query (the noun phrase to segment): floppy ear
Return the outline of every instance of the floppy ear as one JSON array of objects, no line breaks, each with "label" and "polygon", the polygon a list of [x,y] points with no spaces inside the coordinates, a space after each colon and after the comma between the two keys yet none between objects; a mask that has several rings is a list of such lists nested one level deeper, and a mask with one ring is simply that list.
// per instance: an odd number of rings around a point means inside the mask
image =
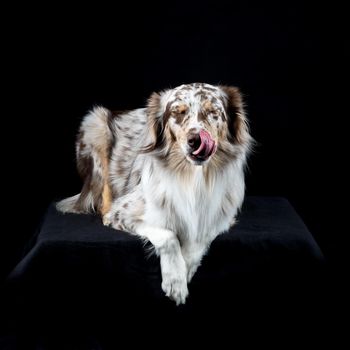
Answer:
[{"label": "floppy ear", "polygon": [[164,134],[163,121],[161,109],[161,96],[157,93],[153,93],[148,100],[146,111],[147,115],[148,125],[151,137],[151,143],[142,149],[144,153],[150,152],[160,148],[164,145]]},{"label": "floppy ear", "polygon": [[244,111],[244,105],[242,99],[242,95],[237,87],[227,86],[219,86],[226,96],[226,111],[228,126],[228,138],[230,142],[239,145],[249,145],[251,138],[249,131],[248,121],[247,120]]}]

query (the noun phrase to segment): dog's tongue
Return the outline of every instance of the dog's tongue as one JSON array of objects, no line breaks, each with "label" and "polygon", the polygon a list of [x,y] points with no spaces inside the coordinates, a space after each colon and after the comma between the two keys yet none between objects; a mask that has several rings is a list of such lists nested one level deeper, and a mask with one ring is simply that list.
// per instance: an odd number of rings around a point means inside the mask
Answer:
[{"label": "dog's tongue", "polygon": [[201,143],[199,147],[196,151],[192,152],[193,155],[199,155],[206,158],[210,156],[214,152],[215,148],[215,142],[207,131],[203,130],[201,130],[199,136],[200,134]]}]

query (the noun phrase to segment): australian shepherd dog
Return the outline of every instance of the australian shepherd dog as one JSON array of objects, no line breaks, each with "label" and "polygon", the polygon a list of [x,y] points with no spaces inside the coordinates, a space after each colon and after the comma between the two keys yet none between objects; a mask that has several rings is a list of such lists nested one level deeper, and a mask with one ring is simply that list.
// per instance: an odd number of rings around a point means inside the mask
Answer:
[{"label": "australian shepherd dog", "polygon": [[212,85],[201,83],[183,85],[151,95],[145,108],[122,112],[113,112],[98,106],[85,116],[81,124],[76,144],[77,166],[83,181],[81,193],[57,203],[57,208],[62,212],[82,213],[99,212],[104,224],[119,230],[127,231],[151,242],[160,258],[163,292],[178,304],[185,303],[188,292],[188,285],[200,264],[203,256],[214,239],[234,225],[237,213],[243,202],[245,190],[244,171],[247,156],[252,144],[240,92],[236,87]]}]

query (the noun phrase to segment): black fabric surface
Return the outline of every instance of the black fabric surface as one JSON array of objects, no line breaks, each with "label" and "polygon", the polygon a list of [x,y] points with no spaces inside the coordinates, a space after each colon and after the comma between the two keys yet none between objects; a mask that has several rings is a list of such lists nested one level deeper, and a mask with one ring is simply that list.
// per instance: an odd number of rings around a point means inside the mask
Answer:
[{"label": "black fabric surface", "polygon": [[11,336],[8,341],[39,349],[65,348],[64,342],[70,333],[78,343],[70,348],[106,349],[106,339],[117,341],[131,325],[135,328],[135,320],[145,330],[148,325],[167,328],[170,321],[181,327],[208,318],[212,321],[223,315],[231,317],[231,323],[249,324],[262,322],[267,314],[277,317],[295,316],[303,310],[303,321],[314,316],[318,309],[315,295],[322,279],[323,255],[309,231],[286,199],[272,197],[247,197],[237,223],[230,231],[217,237],[189,286],[190,295],[185,305],[178,307],[162,293],[159,259],[135,236],[103,226],[99,217],[92,215],[60,214],[52,204],[48,209],[40,229],[28,247],[28,252],[9,276],[5,288],[3,319]]}]

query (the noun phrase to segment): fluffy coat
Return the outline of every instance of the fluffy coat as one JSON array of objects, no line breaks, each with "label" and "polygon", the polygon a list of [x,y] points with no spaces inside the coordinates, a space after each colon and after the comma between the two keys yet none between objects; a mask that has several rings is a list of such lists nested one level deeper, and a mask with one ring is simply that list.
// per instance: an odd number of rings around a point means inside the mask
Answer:
[{"label": "fluffy coat", "polygon": [[146,108],[125,112],[113,112],[101,107],[96,107],[83,119],[77,139],[76,148],[78,170],[84,182],[81,193],[57,203],[57,208],[63,212],[86,213],[96,211],[100,213],[104,224],[135,234],[151,242],[160,258],[162,277],[162,288],[166,295],[178,304],[184,303],[188,294],[187,286],[200,264],[202,258],[217,235],[228,230],[234,223],[238,211],[243,201],[245,192],[244,171],[247,156],[252,144],[241,96],[238,88],[195,83],[151,94]]}]

